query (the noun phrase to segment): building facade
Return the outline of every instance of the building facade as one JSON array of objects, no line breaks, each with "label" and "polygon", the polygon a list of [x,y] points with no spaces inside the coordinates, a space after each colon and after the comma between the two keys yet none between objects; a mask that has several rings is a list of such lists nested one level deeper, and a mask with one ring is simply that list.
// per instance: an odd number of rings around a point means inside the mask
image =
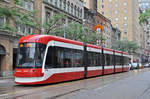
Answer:
[{"label": "building facade", "polygon": [[121,37],[121,31],[119,29],[112,27],[111,37],[111,41],[112,45],[116,43],[116,41],[120,41]]},{"label": "building facade", "polygon": [[[14,27],[12,28],[18,27],[16,28],[17,32],[9,31],[10,30],[5,30],[1,28],[0,29],[0,76],[12,76],[13,72],[14,68],[15,70],[16,63],[17,51],[18,45],[18,41],[21,36],[29,34],[34,32],[35,31],[37,30],[32,27],[26,26],[28,25],[15,24],[14,21],[11,20],[6,18],[7,17],[0,17],[0,27],[3,27],[6,23],[10,25],[8,26]],[[29,1],[29,2],[22,0],[22,6],[18,5],[15,5],[13,1],[14,0],[4,0],[0,2],[0,6],[2,7],[6,7],[11,9],[12,7],[16,7],[22,10],[20,11],[25,14],[28,11],[32,11],[38,7],[36,4],[38,1],[39,0]],[[17,18],[16,19],[17,21]]]},{"label": "building facade", "polygon": [[[85,19],[91,24],[87,25],[93,28],[93,27],[98,24],[102,25],[104,29],[103,30],[101,33],[102,36],[103,34],[104,42],[103,40],[103,45],[108,48],[111,48],[112,46],[111,37],[113,36],[111,35],[112,29],[112,25],[110,20],[103,15],[103,13],[98,12],[98,6],[99,0],[84,0],[85,4],[85,8],[89,9],[88,10],[88,13],[91,13],[89,14],[85,13],[84,16],[85,14]],[[92,21],[94,22],[91,22]],[[98,35],[97,36],[98,38]]]},{"label": "building facade", "polygon": [[64,25],[66,25],[71,22],[77,22],[82,23],[83,15],[84,15],[83,11],[84,13],[83,1],[81,0],[43,0],[42,9],[42,15],[41,20],[42,18],[42,24],[44,24],[44,23],[47,19],[48,18],[55,15],[55,14],[62,13],[68,17],[59,24]]},{"label": "building facade", "polygon": [[97,5],[98,1],[96,0],[84,0],[84,6],[89,9],[91,10],[91,11],[96,13],[97,9]]},{"label": "building facade", "polygon": [[125,38],[129,39],[127,40],[135,41],[139,44],[140,40],[139,42],[140,38],[139,40],[140,35],[139,30],[140,26],[138,22],[139,22],[138,18],[140,13],[139,12],[139,8],[137,0],[98,0],[98,11],[105,16],[111,20],[113,27],[118,28],[120,31],[121,29],[121,40],[123,40]]},{"label": "building facade", "polygon": [[139,18],[140,12],[138,2],[137,0],[98,0],[98,12],[105,16],[111,20],[112,24],[113,27],[119,29],[121,32],[121,40],[126,39],[133,41],[137,43],[139,47],[139,50],[137,52],[136,57],[140,57],[144,48],[143,44],[145,41],[143,35],[144,37],[144,34],[141,25],[139,23]]},{"label": "building facade", "polygon": [[[145,60],[149,61],[148,60],[150,51],[150,19],[147,20],[147,21],[141,24],[143,31],[145,41],[144,46],[145,46],[143,50],[143,53],[141,57],[142,57],[142,60],[146,62]],[[139,5],[140,7],[140,11],[141,13],[145,13],[145,12],[149,7],[150,9],[150,0],[138,0]]]},{"label": "building facade", "polygon": [[[37,11],[36,16],[36,17],[40,19],[38,23],[42,26],[46,20],[46,18],[54,15],[58,13],[63,13],[68,17],[60,24],[68,24],[68,23],[73,21],[81,23],[84,15],[83,11],[84,13],[83,1],[81,0],[34,0],[28,1],[22,0],[22,5],[15,5],[13,1],[14,0],[5,0],[0,2],[0,6],[2,7],[6,7],[10,8],[15,6],[16,7],[21,9],[22,13],[24,13],[36,10]],[[7,76],[12,75],[13,71],[14,70],[16,65],[17,49],[18,45],[18,41],[21,36],[27,35],[35,33],[35,34],[39,34],[43,33],[44,35],[44,31],[42,27],[38,28],[31,27],[27,25],[15,24],[14,23],[12,20],[9,20],[4,17],[0,17],[0,26],[3,26],[8,20],[9,25],[13,27],[17,27],[17,32],[13,33],[15,32],[4,31],[3,29],[0,29],[0,76]],[[29,17],[32,18],[34,18],[34,16]],[[17,21],[17,18],[16,19]]]},{"label": "building facade", "polygon": [[97,11],[95,18],[95,25],[99,24],[103,26],[103,31],[101,31],[101,35],[99,36],[103,36],[103,40],[104,38],[103,42],[102,42],[104,47],[111,48],[112,45],[111,38],[112,27],[111,22],[108,18],[104,17],[103,15],[98,12]]}]

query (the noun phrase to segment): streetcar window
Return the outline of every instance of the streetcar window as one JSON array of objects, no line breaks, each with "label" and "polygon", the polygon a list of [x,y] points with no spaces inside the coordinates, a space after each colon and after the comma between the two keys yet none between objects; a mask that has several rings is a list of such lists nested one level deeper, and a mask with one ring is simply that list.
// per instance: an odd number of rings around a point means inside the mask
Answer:
[{"label": "streetcar window", "polygon": [[72,57],[73,55],[72,60],[73,58],[72,62],[72,66],[77,67],[81,67],[82,65],[82,52],[78,50],[73,50],[72,53]]},{"label": "streetcar window", "polygon": [[45,65],[45,68],[51,68],[55,65],[53,64],[54,62],[53,59],[54,61],[53,55],[54,57],[54,49],[53,51],[54,48],[53,47],[49,47],[47,53]]},{"label": "streetcar window", "polygon": [[120,57],[118,56],[116,56],[116,65],[120,65]]},{"label": "streetcar window", "polygon": [[55,60],[56,66],[55,68],[63,68],[64,66],[64,52],[63,48],[59,48],[57,46],[55,51],[56,51],[55,57],[56,55],[56,62]]},{"label": "streetcar window", "polygon": [[110,66],[110,56],[111,55],[107,54],[105,56],[105,64],[106,66]]},{"label": "streetcar window", "polygon": [[42,66],[44,56],[45,52],[46,45],[38,43],[23,43],[19,45],[19,50],[17,60],[17,68],[41,68]]},{"label": "streetcar window", "polygon": [[93,60],[93,54],[90,52],[88,52],[88,66],[92,66],[93,65],[92,61],[93,62],[92,58]]},{"label": "streetcar window", "polygon": [[116,56],[116,65],[122,65],[123,64],[122,61],[123,61],[123,57],[121,56]]},{"label": "streetcar window", "polygon": [[99,53],[92,52],[88,52],[88,66],[100,66],[101,64],[101,54]]},{"label": "streetcar window", "polygon": [[82,51],[78,50],[65,48],[57,47],[50,47],[48,50],[48,52],[45,65],[47,65],[44,67],[51,68],[64,68],[77,67],[81,67],[82,65],[83,60],[82,57]]},{"label": "streetcar window", "polygon": [[71,50],[68,49],[64,49],[64,67],[72,67],[72,62],[71,53],[72,55]]}]

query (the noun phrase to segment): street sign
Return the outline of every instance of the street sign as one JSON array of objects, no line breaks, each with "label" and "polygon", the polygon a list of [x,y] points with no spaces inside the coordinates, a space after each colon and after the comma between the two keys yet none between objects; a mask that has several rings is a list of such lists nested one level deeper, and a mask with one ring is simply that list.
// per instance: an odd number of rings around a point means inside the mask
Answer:
[{"label": "street sign", "polygon": [[96,27],[95,25],[93,29],[96,31],[98,28],[102,31],[103,30],[103,26],[99,24],[96,25]]}]

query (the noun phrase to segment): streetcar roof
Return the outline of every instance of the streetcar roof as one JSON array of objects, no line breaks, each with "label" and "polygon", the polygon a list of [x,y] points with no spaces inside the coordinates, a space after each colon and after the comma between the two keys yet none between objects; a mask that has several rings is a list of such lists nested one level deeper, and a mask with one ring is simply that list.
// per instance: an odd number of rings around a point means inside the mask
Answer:
[{"label": "streetcar roof", "polygon": [[[19,44],[22,43],[32,42],[46,44],[47,45],[49,41],[57,41],[67,43],[73,44],[81,46],[83,46],[83,42],[76,41],[68,39],[63,38],[61,37],[49,35],[28,35],[30,36],[25,36],[21,38],[20,37]],[[124,52],[111,49],[107,48],[104,47],[104,50],[113,52],[114,50],[116,53],[120,53],[128,55],[128,53]],[[101,47],[96,45],[88,44],[87,43],[87,47],[96,48],[97,49],[101,49]]]}]

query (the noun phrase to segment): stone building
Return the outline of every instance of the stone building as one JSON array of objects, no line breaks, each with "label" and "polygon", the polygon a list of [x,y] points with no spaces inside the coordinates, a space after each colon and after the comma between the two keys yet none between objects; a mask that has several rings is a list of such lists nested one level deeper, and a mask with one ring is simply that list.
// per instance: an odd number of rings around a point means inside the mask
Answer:
[{"label": "stone building", "polygon": [[104,29],[103,30],[101,33],[101,34],[104,38],[106,40],[103,41],[103,45],[108,48],[111,48],[112,43],[111,42],[111,36],[112,28],[111,21],[107,18],[103,16],[103,15],[98,12],[97,11],[95,18],[95,25],[100,24],[102,25]]},{"label": "stone building", "polygon": [[61,28],[65,28],[68,24],[68,23],[73,22],[77,22],[82,23],[82,20],[84,15],[83,11],[84,13],[83,1],[81,0],[43,0],[42,6],[42,10],[41,15],[42,23],[43,25],[45,21],[49,19],[48,18],[55,15],[55,14],[62,13],[67,17],[61,21],[60,24],[63,27]]},{"label": "stone building", "polygon": [[[8,76],[12,75],[13,72],[12,72],[14,68],[13,67],[13,56],[15,56],[16,55],[17,41],[18,40],[14,33],[11,33],[11,32],[0,29],[0,76]],[[1,1],[0,4],[1,7],[10,7],[14,4],[12,2],[5,0],[3,1]],[[4,17],[0,17],[0,26],[1,28],[3,24],[4,25],[5,22],[9,20]],[[10,21],[10,25],[12,26],[13,25]]]},{"label": "stone building", "polygon": [[[32,11],[36,10],[37,11],[36,15],[40,20],[39,19],[39,24],[41,25],[45,22],[47,17],[55,15],[57,13],[63,13],[68,17],[63,21],[62,25],[65,24],[69,24],[67,23],[71,21],[75,21],[81,23],[82,23],[82,19],[84,15],[83,1],[81,0],[34,0],[28,1],[22,0],[22,5],[14,5],[14,4],[13,0],[5,0],[0,2],[0,6],[3,7],[7,7],[9,8],[15,6],[21,9],[22,9],[22,13],[26,13],[28,11]],[[28,26],[29,25],[14,24],[12,20],[9,20],[9,21],[10,26],[15,27],[17,27],[17,31],[19,32],[14,33],[6,31],[4,31],[0,29],[0,76],[7,76],[12,75],[14,69],[16,65],[17,49],[19,37],[18,39],[18,34],[19,36],[20,37],[25,35],[34,34],[32,33],[40,34],[43,32],[44,34],[42,27],[41,27],[38,29]],[[0,26],[4,25],[8,20],[4,17],[0,17]],[[34,15],[33,17],[30,18],[34,18]]]},{"label": "stone building", "polygon": [[85,4],[84,18],[86,21],[87,26],[91,28],[92,30],[94,26],[98,24],[102,25],[104,29],[101,33],[105,39],[103,43],[104,46],[108,48],[111,48],[112,45],[111,40],[111,36],[112,28],[111,21],[100,13],[98,12],[97,5],[98,1],[96,0],[84,0]]},{"label": "stone building", "polygon": [[116,41],[120,41],[121,39],[121,31],[119,29],[112,27],[111,37],[111,41],[112,45],[115,44]]}]

